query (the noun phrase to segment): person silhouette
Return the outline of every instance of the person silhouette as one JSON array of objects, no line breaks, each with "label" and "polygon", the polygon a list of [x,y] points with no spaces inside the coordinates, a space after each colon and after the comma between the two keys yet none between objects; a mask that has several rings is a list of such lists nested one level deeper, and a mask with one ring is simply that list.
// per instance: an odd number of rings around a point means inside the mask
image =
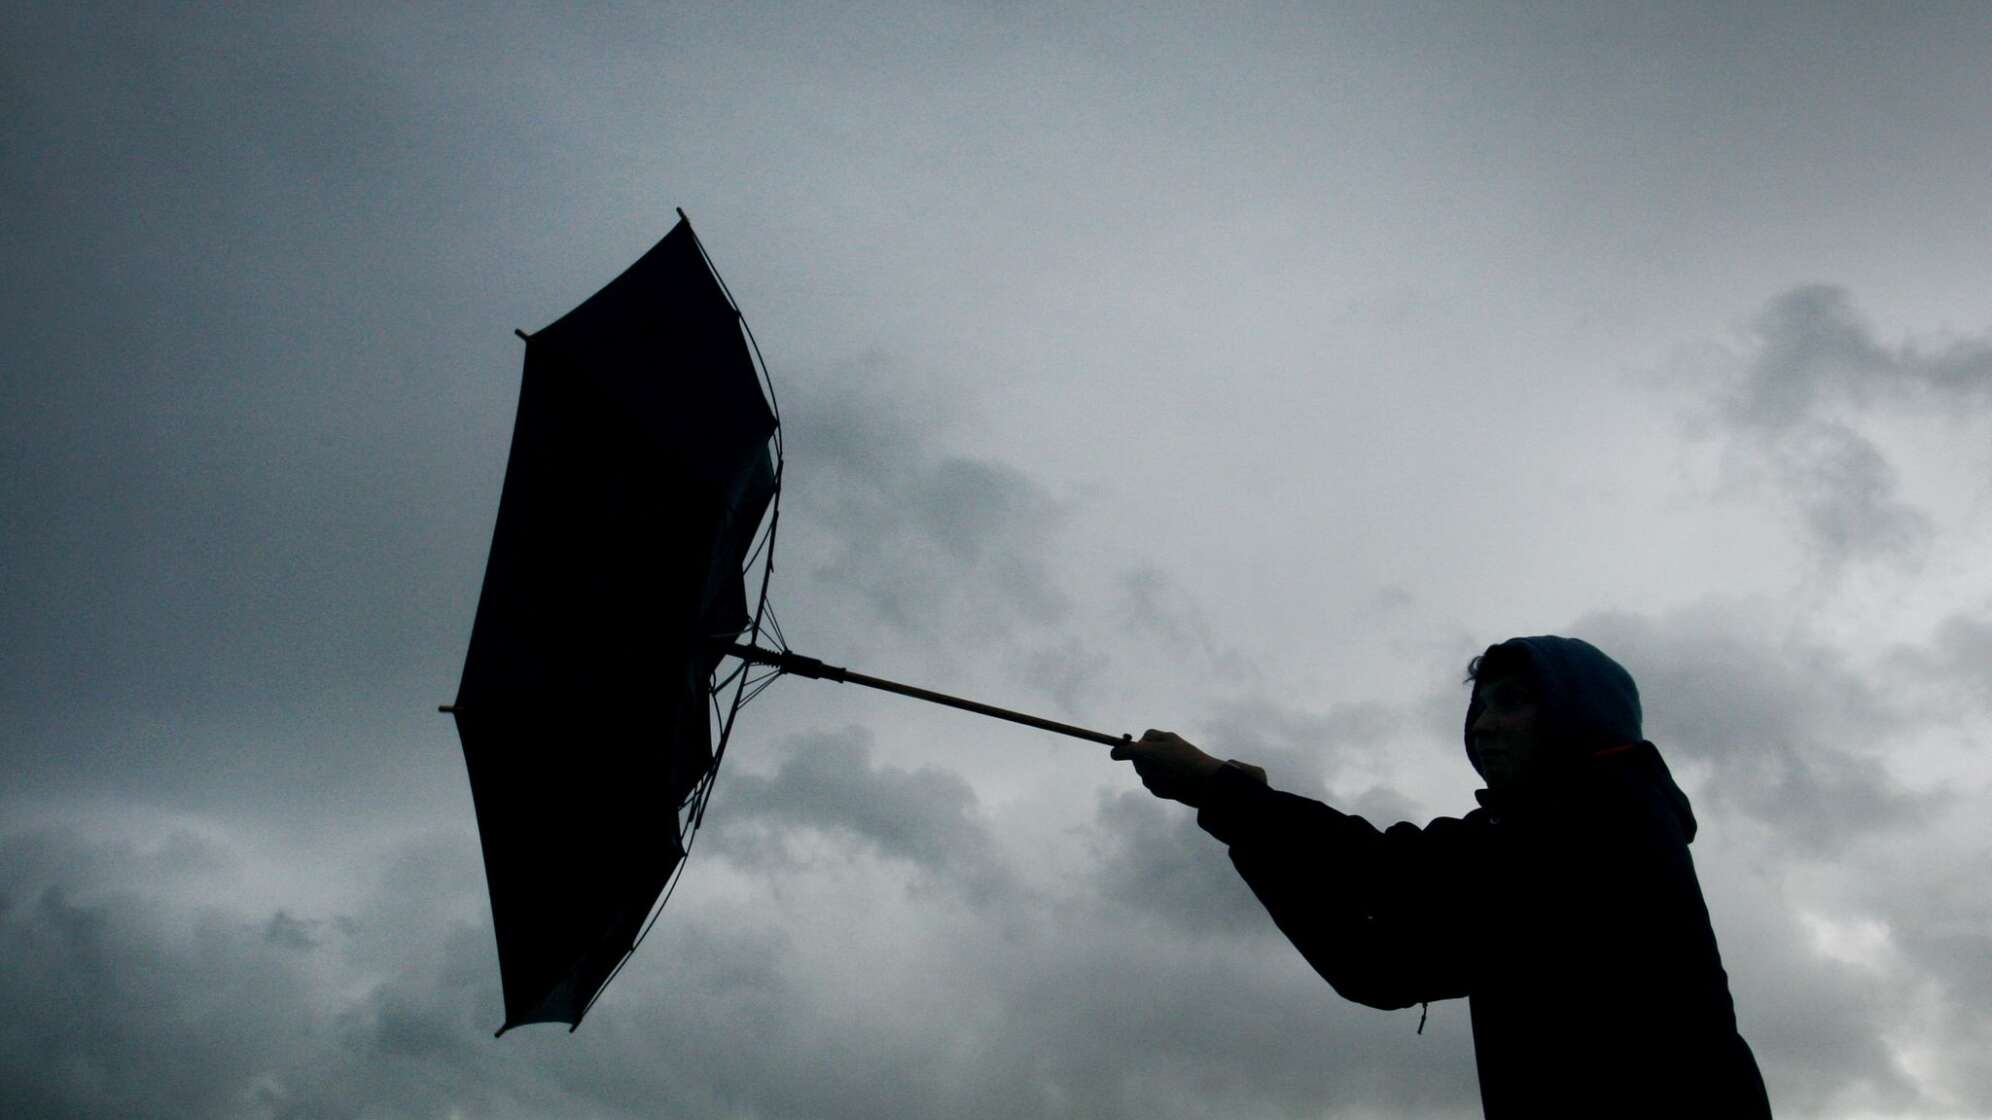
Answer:
[{"label": "person silhouette", "polygon": [[1255,765],[1215,758],[1173,733],[1152,730],[1114,749],[1153,794],[1196,807],[1199,826],[1228,846],[1231,861],[1283,933],[1339,995],[1367,1006],[1390,1010],[1466,997],[1485,1117],[1769,1117],[1771,1107],[1754,1055],[1738,1031],[1727,978],[1688,847],[1698,830],[1695,815],[1653,743],[1643,738],[1640,698],[1631,674],[1595,646],[1574,637],[1537,636],[1499,642],[1471,661],[1464,738],[1468,759],[1487,784],[1466,816],[1378,827],[1309,798],[1274,789]]}]

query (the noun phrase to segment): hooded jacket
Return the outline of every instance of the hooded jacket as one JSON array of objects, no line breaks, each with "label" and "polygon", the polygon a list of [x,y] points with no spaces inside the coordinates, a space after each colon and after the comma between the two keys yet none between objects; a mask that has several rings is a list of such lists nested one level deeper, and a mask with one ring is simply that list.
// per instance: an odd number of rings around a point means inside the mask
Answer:
[{"label": "hooded jacket", "polygon": [[[1642,739],[1638,691],[1627,670],[1581,639],[1547,636],[1512,639],[1488,650],[1488,662],[1520,669],[1534,681],[1538,720],[1554,764],[1526,785],[1476,791],[1480,807],[1461,817],[1377,827],[1309,799],[1269,788],[1232,764],[1211,777],[1200,803],[1199,825],[1229,846],[1233,863],[1289,939],[1341,996],[1386,1010],[1458,997],[1468,998],[1484,1114],[1492,1120],[1516,1117],[1769,1117],[1769,1104],[1754,1057],[1737,1030],[1725,973],[1688,848],[1698,828],[1690,806],[1653,744]],[[1466,746],[1477,768],[1470,731],[1480,709],[1468,706]]]}]

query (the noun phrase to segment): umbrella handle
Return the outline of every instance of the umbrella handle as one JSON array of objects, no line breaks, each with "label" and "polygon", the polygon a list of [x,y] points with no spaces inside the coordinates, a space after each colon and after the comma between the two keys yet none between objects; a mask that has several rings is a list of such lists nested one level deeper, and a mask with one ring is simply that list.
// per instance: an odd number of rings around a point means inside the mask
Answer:
[{"label": "umbrella handle", "polygon": [[736,643],[719,643],[720,652],[751,663],[769,665],[782,672],[810,678],[855,684],[980,714],[1110,746],[1133,740],[1131,735],[1116,736],[1093,730],[853,671],[784,650],[772,650]]}]

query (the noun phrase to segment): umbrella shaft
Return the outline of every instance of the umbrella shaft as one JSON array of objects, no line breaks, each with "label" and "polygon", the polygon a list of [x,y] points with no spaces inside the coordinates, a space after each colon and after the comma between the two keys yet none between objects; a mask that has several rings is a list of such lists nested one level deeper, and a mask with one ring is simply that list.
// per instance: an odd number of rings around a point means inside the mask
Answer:
[{"label": "umbrella shaft", "polygon": [[749,662],[774,666],[780,671],[806,677],[856,684],[1111,746],[1132,738],[1127,735],[1117,736],[853,671],[802,655],[734,643],[723,646],[726,653]]}]

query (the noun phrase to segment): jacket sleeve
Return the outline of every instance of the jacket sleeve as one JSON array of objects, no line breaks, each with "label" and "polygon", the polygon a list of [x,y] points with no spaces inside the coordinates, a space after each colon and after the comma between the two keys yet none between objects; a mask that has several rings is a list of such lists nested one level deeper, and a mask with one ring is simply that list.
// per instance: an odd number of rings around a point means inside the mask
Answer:
[{"label": "jacket sleeve", "polygon": [[1229,846],[1232,862],[1279,927],[1310,964],[1343,997],[1375,1008],[1392,1009],[1470,994],[1472,943],[1462,932],[1461,908],[1470,906],[1476,854],[1473,823],[1442,818],[1423,828],[1401,822],[1382,832],[1360,817],[1344,814],[1314,800],[1268,788],[1239,767],[1227,766],[1210,779],[1199,813],[1199,825]]}]

